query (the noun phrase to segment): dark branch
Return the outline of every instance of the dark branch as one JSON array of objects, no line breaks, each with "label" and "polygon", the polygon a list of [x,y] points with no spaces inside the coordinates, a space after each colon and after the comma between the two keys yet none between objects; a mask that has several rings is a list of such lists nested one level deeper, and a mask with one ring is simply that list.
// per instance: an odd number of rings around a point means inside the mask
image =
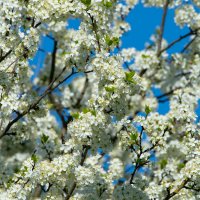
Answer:
[{"label": "dark branch", "polygon": [[80,108],[81,104],[81,100],[82,100],[87,89],[89,80],[88,79],[87,74],[86,76],[85,83],[82,91],[79,97],[78,98],[76,103],[74,103],[76,104],[72,106],[75,108]]},{"label": "dark branch", "polygon": [[[56,102],[52,93],[49,93],[49,99],[50,101],[53,105],[61,120],[62,124],[62,129],[61,140],[64,145],[65,140],[65,136],[64,138],[65,132],[67,132],[67,126],[68,128],[69,119],[67,123],[63,114],[63,107],[60,103]],[[46,36],[48,37],[54,41],[54,47],[52,55],[51,69],[50,74],[49,80],[49,84],[51,83],[54,77],[56,64],[56,60],[57,46],[57,42],[54,38],[49,35]]]},{"label": "dark branch", "polygon": [[181,189],[185,187],[185,185],[189,182],[189,178],[185,178],[187,179],[183,180],[181,184],[172,192],[171,193],[169,189],[168,192],[167,196],[163,199],[165,200],[169,200],[170,199],[180,192]]},{"label": "dark branch", "polygon": [[94,31],[98,46],[98,50],[100,53],[101,49],[99,38],[97,31],[97,26],[96,22],[94,18],[91,14],[87,12],[87,14],[88,14],[90,18],[92,23],[93,31]]},{"label": "dark branch", "polygon": [[182,53],[184,53],[190,46],[195,40],[197,37],[197,35],[195,35],[195,37],[191,40],[189,42],[183,49],[181,52]]},{"label": "dark branch", "polygon": [[49,84],[53,81],[55,70],[56,60],[57,46],[57,42],[54,38],[54,47],[52,55],[51,69],[50,74],[49,80]]},{"label": "dark branch", "polygon": [[[80,165],[83,166],[84,163],[87,156],[88,150],[89,150],[89,146],[85,146],[84,148],[83,146],[83,151],[81,157]],[[65,199],[65,200],[69,200],[73,193],[76,188],[77,184],[78,183],[74,182],[70,190]]]},{"label": "dark branch", "polygon": [[[13,50],[12,49],[10,50],[4,55],[0,57],[0,63],[4,60],[11,54]],[[40,26],[41,24],[41,22],[40,22],[33,27],[36,28]]]},{"label": "dark branch", "polygon": [[198,28],[194,30],[189,30],[191,31],[186,34],[181,36],[177,39],[171,42],[167,47],[163,48],[160,52],[160,54],[165,51],[172,47],[173,46],[177,43],[186,38],[192,35],[196,35],[198,30],[200,29],[200,28]]},{"label": "dark branch", "polygon": [[5,59],[11,54],[12,50],[9,50],[6,54],[0,57],[0,63]]},{"label": "dark branch", "polygon": [[170,1],[171,0],[166,0],[166,2],[163,9],[163,13],[162,20],[160,28],[159,38],[158,39],[158,43],[157,56],[160,56],[162,52],[161,53],[162,42],[164,31],[166,19],[168,8]]},{"label": "dark branch", "polygon": [[172,95],[176,90],[181,89],[180,87],[177,88],[172,90],[161,95],[155,97],[160,101],[161,98]]},{"label": "dark branch", "polygon": [[0,140],[3,136],[7,135],[8,132],[13,125],[23,117],[26,115],[32,110],[36,109],[41,100],[44,98],[55,89],[58,87],[68,79],[75,74],[79,72],[75,72],[73,68],[72,72],[68,76],[61,81],[59,81],[54,87],[53,85],[60,77],[64,72],[66,70],[67,66],[66,65],[63,69],[58,75],[49,85],[42,95],[25,110],[26,111],[20,112],[22,114],[19,114],[16,118],[9,122],[4,131],[3,130],[3,134],[0,136]]},{"label": "dark branch", "polygon": [[134,170],[132,174],[131,173],[130,184],[134,183],[133,182],[133,180],[136,173],[138,169],[144,165],[145,164],[147,163],[140,163],[140,159],[142,154],[143,154],[142,147],[142,136],[144,129],[143,125],[142,128],[140,132],[139,141],[139,153],[135,153],[137,154],[137,158]]}]

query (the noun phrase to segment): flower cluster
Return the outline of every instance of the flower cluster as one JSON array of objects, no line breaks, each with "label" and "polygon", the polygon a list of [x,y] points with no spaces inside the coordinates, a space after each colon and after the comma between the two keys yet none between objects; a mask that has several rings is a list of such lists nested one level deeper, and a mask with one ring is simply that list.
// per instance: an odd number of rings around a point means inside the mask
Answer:
[{"label": "flower cluster", "polygon": [[[10,0],[4,1],[0,0],[1,9],[0,14],[0,146],[0,199],[11,200],[39,199],[78,200],[100,200],[159,199],[199,199],[200,183],[200,126],[197,109],[200,97],[200,39],[199,35],[200,17],[198,12],[199,0],[194,0],[190,3],[183,0],[142,0],[145,6],[163,7],[164,11],[162,25],[151,38],[151,44],[147,45],[145,49],[139,51],[134,48],[122,48],[122,35],[132,28],[125,18],[139,1],[135,0],[118,1],[114,0]],[[163,39],[167,9],[175,9],[175,22],[182,28],[185,24],[190,28],[189,32],[174,41],[170,42]],[[186,43],[181,52],[169,53],[168,49],[185,38],[191,36],[189,43]],[[157,112],[164,102],[169,102],[169,110],[164,115]],[[48,52],[40,38],[47,39],[52,46],[52,51]],[[71,19],[79,21],[78,28],[71,27],[70,23]],[[40,67],[30,65],[36,61],[39,54],[39,59]],[[160,95],[156,95],[155,88],[161,91]],[[34,61],[30,61],[37,52]]]}]

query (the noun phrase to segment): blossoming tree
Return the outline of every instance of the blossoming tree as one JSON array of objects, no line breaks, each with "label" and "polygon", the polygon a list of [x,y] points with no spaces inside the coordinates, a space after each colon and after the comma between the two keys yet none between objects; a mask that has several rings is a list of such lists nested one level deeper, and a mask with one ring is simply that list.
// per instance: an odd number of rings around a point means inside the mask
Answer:
[{"label": "blossoming tree", "polygon": [[[138,51],[133,48],[121,49],[121,36],[130,29],[130,25],[126,22],[126,17],[138,2],[137,0],[5,0],[0,0],[0,36],[0,167],[0,200],[24,199],[91,200],[137,200],[200,199],[200,128],[195,112],[200,96],[200,15],[198,11],[200,4],[199,0],[187,2],[183,0],[143,0],[144,5],[161,7],[163,11],[160,27],[153,37],[152,44],[142,51]],[[39,39],[42,34],[51,39],[53,43],[53,53],[46,58],[38,76],[31,82],[33,70],[29,65],[29,61],[37,51],[45,51],[39,47]],[[168,9],[175,9],[175,22],[180,26],[188,25],[190,31],[173,41],[168,43],[163,37],[165,26]],[[183,51],[168,55],[167,50],[185,38],[190,38],[189,43],[183,46]],[[170,110],[164,116],[156,112],[158,105],[166,101],[170,101]],[[69,18],[78,18],[81,22],[78,30],[66,29]],[[110,158],[108,171],[102,168],[105,154],[109,154]],[[151,87],[158,87],[164,94],[156,97]],[[131,163],[133,167],[132,173],[125,173],[125,166]],[[119,181],[122,177],[126,181]]]}]

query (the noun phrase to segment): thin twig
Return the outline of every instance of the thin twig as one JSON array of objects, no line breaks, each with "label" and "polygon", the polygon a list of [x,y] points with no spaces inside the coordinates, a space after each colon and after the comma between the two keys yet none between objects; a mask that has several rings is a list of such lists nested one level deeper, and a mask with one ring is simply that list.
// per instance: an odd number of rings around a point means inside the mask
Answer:
[{"label": "thin twig", "polygon": [[11,54],[12,50],[9,50],[4,56],[0,57],[0,63],[7,57]]},{"label": "thin twig", "polygon": [[181,53],[184,53],[190,46],[195,40],[197,37],[197,35],[195,35],[195,37],[191,40],[189,42],[182,50]]},{"label": "thin twig", "polygon": [[[50,101],[53,105],[60,118],[62,122],[62,130],[61,139],[63,144],[64,142],[64,134],[66,130],[67,132],[67,125],[65,121],[65,117],[63,115],[62,111],[63,107],[59,103],[58,104],[54,98],[53,94],[51,93],[49,93],[49,99]],[[52,58],[50,74],[49,79],[49,84],[51,83],[54,77],[56,64],[56,60],[57,46],[57,41],[52,37],[48,35],[46,36],[53,40],[54,44],[53,49]]]},{"label": "thin twig", "polygon": [[75,104],[74,106],[73,104],[73,108],[80,108],[81,104],[81,101],[83,98],[87,89],[89,80],[87,76],[86,74],[86,76],[85,83],[82,91],[79,97],[78,98],[76,103]]},{"label": "thin twig", "polygon": [[143,125],[142,128],[140,132],[139,141],[139,153],[135,153],[137,154],[137,159],[135,167],[133,173],[131,175],[130,182],[128,183],[132,184],[133,182],[134,177],[137,171],[143,164],[140,164],[140,158],[143,153],[142,148],[142,136],[144,129]]},{"label": "thin twig", "polygon": [[92,23],[93,31],[94,31],[98,46],[98,51],[100,52],[101,51],[101,47],[98,34],[97,31],[97,26],[96,22],[94,18],[91,14],[87,12],[87,14],[88,14],[90,18]]},{"label": "thin twig", "polygon": [[190,30],[190,32],[186,33],[186,34],[181,36],[177,39],[176,39],[169,44],[169,45],[161,50],[160,49],[160,54],[167,50],[173,46],[177,43],[190,36],[193,35],[197,34],[197,32],[200,28],[198,28],[194,30]]},{"label": "thin twig", "polygon": [[[80,166],[83,166],[84,163],[87,156],[87,155],[89,148],[88,146],[84,147],[83,148],[83,152],[81,157]],[[69,200],[73,193],[76,188],[77,184],[78,183],[74,182],[70,190],[65,199],[65,200]]]},{"label": "thin twig", "polygon": [[28,114],[31,110],[33,110],[37,108],[37,106],[43,98],[44,98],[50,93],[73,75],[79,72],[75,72],[73,68],[72,72],[68,76],[61,81],[60,81],[53,87],[52,87],[53,85],[60,77],[64,72],[66,70],[67,66],[66,65],[63,69],[58,75],[49,85],[42,95],[34,102],[24,111],[23,112],[19,112],[18,116],[14,119],[8,123],[4,131],[3,130],[3,134],[0,137],[0,139],[7,134],[10,129],[13,125],[14,124],[18,121],[23,117]]},{"label": "thin twig", "polygon": [[[6,54],[0,57],[0,63],[8,57],[13,51],[13,49],[10,49]],[[37,25],[36,23],[36,26],[33,27],[36,28],[40,26],[41,24],[41,23],[40,21]],[[19,45],[21,43],[20,41]]]},{"label": "thin twig", "polygon": [[158,45],[157,54],[158,58],[161,54],[162,41],[164,32],[165,25],[166,19],[168,8],[170,1],[171,0],[166,0],[166,2],[163,9],[162,21],[161,23],[159,36],[158,41]]},{"label": "thin twig", "polygon": [[170,91],[158,96],[155,97],[159,100],[164,97],[169,96],[175,92],[177,90],[182,88],[180,87],[178,87],[172,90],[170,90]]},{"label": "thin twig", "polygon": [[170,199],[180,192],[180,190],[184,188],[187,183],[189,182],[189,178],[185,178],[187,179],[183,180],[181,184],[172,192],[168,191],[168,195],[163,199],[165,200],[169,200]]},{"label": "thin twig", "polygon": [[54,46],[52,56],[51,68],[49,80],[49,84],[53,81],[55,70],[56,60],[57,46],[57,42],[54,38]]}]

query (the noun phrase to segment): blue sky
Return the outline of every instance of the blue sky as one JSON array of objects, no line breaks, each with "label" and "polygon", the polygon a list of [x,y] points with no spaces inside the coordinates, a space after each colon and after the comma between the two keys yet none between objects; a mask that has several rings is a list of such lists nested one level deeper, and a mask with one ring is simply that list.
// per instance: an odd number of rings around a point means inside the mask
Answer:
[{"label": "blue sky", "polygon": [[[161,8],[149,7],[145,7],[140,3],[133,9],[129,15],[128,14],[127,20],[131,25],[132,30],[125,34],[123,38],[123,47],[134,47],[139,50],[140,50],[144,49],[146,41],[147,42],[149,42],[150,37],[154,32],[155,34],[156,27],[159,27],[161,22],[162,14],[163,12]],[[168,12],[166,21],[164,37],[168,42],[173,41],[173,40],[178,38],[181,34],[187,33],[189,28],[185,27],[181,29],[177,26],[176,25],[174,21],[174,9],[169,9]],[[173,47],[169,52],[170,53],[178,51],[181,49],[187,40],[187,39],[181,42]]]}]

